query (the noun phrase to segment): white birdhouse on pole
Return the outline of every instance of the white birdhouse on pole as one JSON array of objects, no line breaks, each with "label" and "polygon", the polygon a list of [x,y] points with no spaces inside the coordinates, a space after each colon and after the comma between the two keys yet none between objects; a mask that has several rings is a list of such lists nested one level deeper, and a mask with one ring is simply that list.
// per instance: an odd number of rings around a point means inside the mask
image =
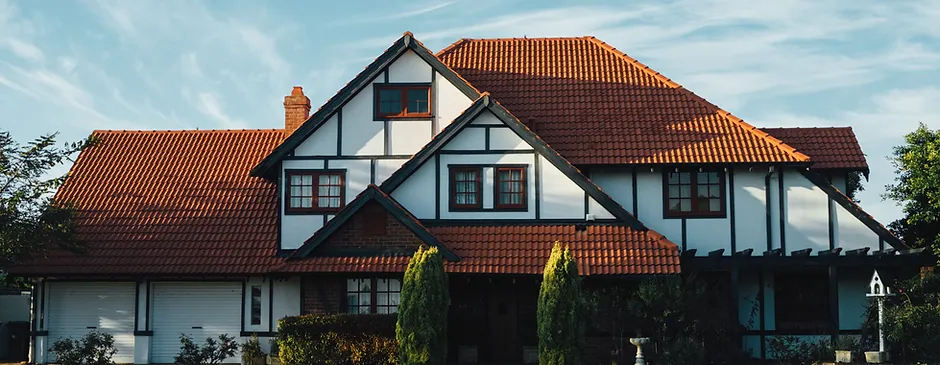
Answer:
[{"label": "white birdhouse on pole", "polygon": [[895,295],[887,284],[887,278],[882,277],[877,270],[875,270],[869,284],[870,290],[866,297],[873,297],[877,300],[878,308],[878,320],[879,348],[879,352],[885,352],[885,348],[883,328],[883,309],[884,301],[886,297]]}]

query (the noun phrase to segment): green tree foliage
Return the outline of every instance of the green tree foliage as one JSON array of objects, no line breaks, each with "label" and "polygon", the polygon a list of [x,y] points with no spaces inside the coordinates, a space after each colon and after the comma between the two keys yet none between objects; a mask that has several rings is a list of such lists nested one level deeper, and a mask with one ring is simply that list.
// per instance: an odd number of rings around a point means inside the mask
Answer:
[{"label": "green tree foliage", "polygon": [[891,224],[891,228],[901,235],[905,242],[914,247],[926,247],[940,253],[940,206],[940,130],[931,130],[921,123],[918,129],[906,135],[904,145],[895,147],[892,161],[896,169],[895,184],[888,185],[885,197],[896,201],[903,206],[905,217]]},{"label": "green tree foliage", "polygon": [[576,261],[568,248],[562,249],[561,244],[556,241],[544,270],[538,301],[537,316],[537,329],[539,341],[539,364],[544,365],[579,365],[584,341],[585,301],[581,288],[581,279],[578,274]]},{"label": "green tree foliage", "polygon": [[[928,270],[922,275],[894,283],[893,290],[899,295],[888,298],[884,306],[884,317],[886,345],[896,358],[908,363],[923,362],[933,364],[940,361],[940,328],[940,275]],[[873,300],[869,305],[863,330],[863,336],[869,349],[877,347],[877,306]]]},{"label": "green tree foliage", "polygon": [[51,169],[69,160],[75,153],[94,144],[94,139],[90,137],[83,141],[65,144],[62,148],[56,146],[56,134],[45,135],[24,145],[15,142],[8,131],[0,131],[0,271],[10,263],[40,255],[49,247],[58,247],[81,252],[82,246],[74,240],[74,230],[72,222],[74,208],[65,202],[54,201],[52,195],[63,182],[66,175],[48,177]]},{"label": "green tree foliage", "polygon": [[411,259],[405,273],[401,291],[401,301],[399,305],[398,321],[396,327],[396,336],[399,346],[399,360],[402,365],[423,364],[445,364],[447,351],[447,318],[450,301],[447,276],[444,270],[442,257],[436,247],[426,248],[422,245]]}]

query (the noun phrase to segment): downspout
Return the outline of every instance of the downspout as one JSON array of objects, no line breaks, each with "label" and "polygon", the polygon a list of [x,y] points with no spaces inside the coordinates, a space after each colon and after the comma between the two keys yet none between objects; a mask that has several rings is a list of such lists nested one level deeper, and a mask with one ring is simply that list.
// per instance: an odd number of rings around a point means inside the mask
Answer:
[{"label": "downspout", "polygon": [[[759,311],[760,315],[759,319],[760,359],[766,359],[766,338],[765,307],[764,272],[763,268],[760,268],[758,277],[759,307]],[[765,208],[766,234],[767,240],[766,244],[768,255],[772,248],[772,241],[771,198],[770,191],[771,185],[770,181],[771,177],[774,173],[774,167],[770,165],[769,171],[765,176]]]},{"label": "downspout", "polygon": [[771,205],[771,196],[770,191],[771,185],[770,181],[771,177],[774,173],[774,168],[775,167],[771,166],[768,173],[765,176],[765,192],[766,234],[767,240],[766,244],[768,252],[772,250],[772,227],[771,214],[772,210]]}]

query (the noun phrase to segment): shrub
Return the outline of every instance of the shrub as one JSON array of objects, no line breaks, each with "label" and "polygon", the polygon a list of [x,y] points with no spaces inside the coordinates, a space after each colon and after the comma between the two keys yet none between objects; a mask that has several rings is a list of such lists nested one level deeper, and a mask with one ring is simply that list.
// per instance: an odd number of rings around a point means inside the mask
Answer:
[{"label": "shrub", "polygon": [[[884,305],[884,331],[887,351],[891,352],[894,358],[908,362],[927,362],[932,363],[940,361],[940,336],[935,335],[940,331],[940,276],[930,270],[912,278],[894,283],[893,288],[898,295],[887,299]],[[874,350],[878,348],[877,301],[870,300],[862,333],[865,349]]]},{"label": "shrub", "polygon": [[63,365],[109,365],[115,363],[110,359],[118,352],[114,347],[114,338],[110,334],[98,331],[91,331],[83,336],[80,340],[74,340],[70,338],[61,339],[57,340],[49,350],[56,355],[56,363]]},{"label": "shrub", "polygon": [[257,335],[252,335],[245,343],[241,345],[242,350],[241,355],[243,365],[264,365],[264,357],[266,355],[262,349]]},{"label": "shrub", "polygon": [[284,365],[385,365],[397,364],[398,347],[395,335],[397,315],[380,315],[334,314],[336,315],[308,315],[282,318],[279,322],[278,336],[279,358]]},{"label": "shrub", "polygon": [[776,336],[768,339],[767,344],[767,350],[772,357],[783,364],[804,365],[812,364],[818,361],[834,361],[834,349],[830,340],[821,340],[817,342],[808,342],[794,336]]},{"label": "shrub", "polygon": [[538,301],[537,314],[537,329],[539,340],[539,363],[543,365],[580,365],[580,356],[584,341],[584,311],[585,303],[581,290],[581,280],[578,274],[576,263],[569,249],[562,250],[561,245],[556,241],[544,270]]},{"label": "shrub", "polygon": [[398,342],[400,363],[404,365],[445,364],[447,349],[447,320],[449,303],[448,280],[444,268],[442,258],[436,247],[426,248],[422,245],[411,259],[404,275],[396,332],[396,338]]},{"label": "shrub", "polygon": [[223,334],[218,337],[218,341],[210,337],[206,339],[205,344],[200,347],[195,344],[189,336],[181,333],[180,340],[182,345],[180,353],[174,359],[177,364],[184,365],[212,365],[219,364],[226,359],[233,356],[238,349],[238,345],[233,338],[227,334]]},{"label": "shrub", "polygon": [[705,363],[705,349],[703,345],[700,341],[690,337],[680,337],[664,345],[662,353],[658,358],[657,364],[670,365],[702,364]]}]

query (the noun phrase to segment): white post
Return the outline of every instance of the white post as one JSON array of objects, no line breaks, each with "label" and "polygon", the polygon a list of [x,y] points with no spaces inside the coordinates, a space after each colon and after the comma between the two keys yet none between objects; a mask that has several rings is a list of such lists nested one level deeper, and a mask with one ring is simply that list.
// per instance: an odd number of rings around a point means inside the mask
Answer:
[{"label": "white post", "polygon": [[878,321],[879,325],[878,329],[879,333],[879,352],[885,352],[885,348],[883,328],[883,307],[884,297],[878,297]]}]

